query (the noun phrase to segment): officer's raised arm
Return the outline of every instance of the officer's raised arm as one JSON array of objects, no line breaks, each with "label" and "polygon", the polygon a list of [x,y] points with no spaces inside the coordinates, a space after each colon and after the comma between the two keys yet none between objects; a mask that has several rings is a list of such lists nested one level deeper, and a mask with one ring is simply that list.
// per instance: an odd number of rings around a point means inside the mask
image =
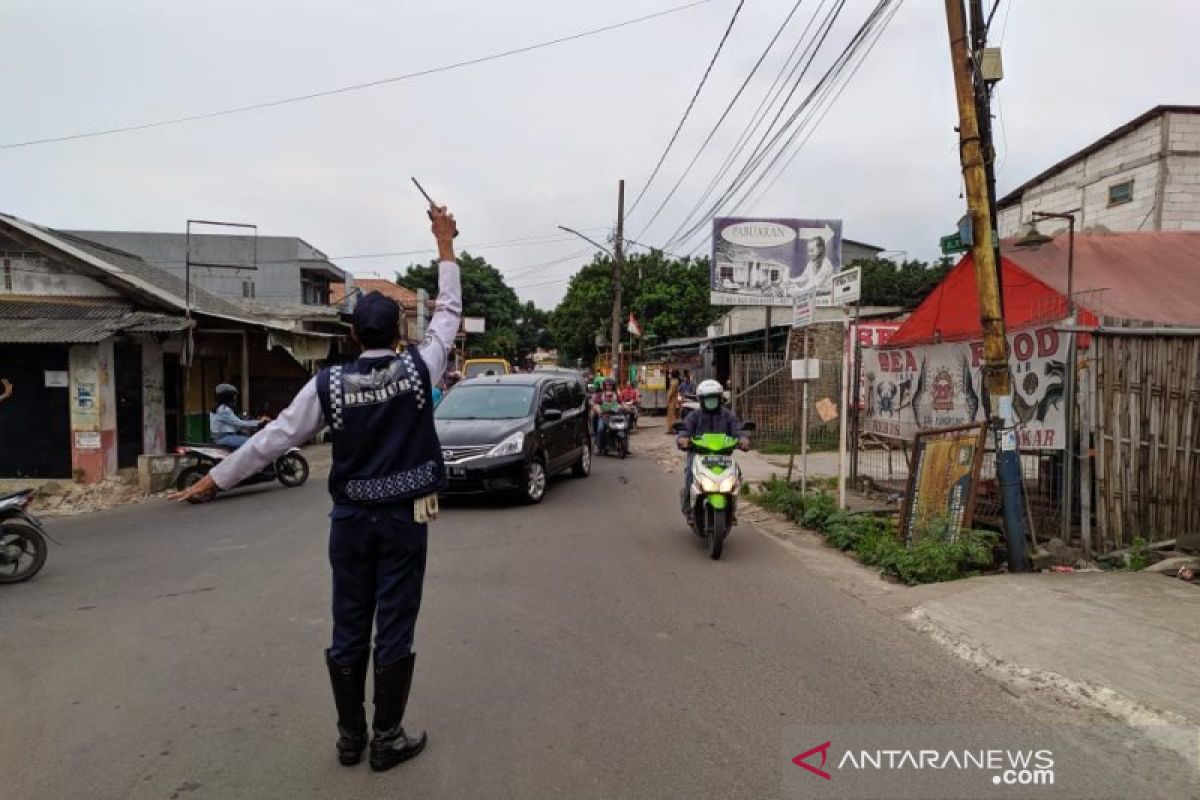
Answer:
[{"label": "officer's raised arm", "polygon": [[435,385],[441,382],[446,369],[447,355],[451,351],[461,323],[462,303],[460,275],[452,241],[457,232],[454,216],[445,207],[431,206],[429,213],[439,253],[439,280],[435,311],[428,326],[425,338],[418,349],[429,372],[431,383]]}]

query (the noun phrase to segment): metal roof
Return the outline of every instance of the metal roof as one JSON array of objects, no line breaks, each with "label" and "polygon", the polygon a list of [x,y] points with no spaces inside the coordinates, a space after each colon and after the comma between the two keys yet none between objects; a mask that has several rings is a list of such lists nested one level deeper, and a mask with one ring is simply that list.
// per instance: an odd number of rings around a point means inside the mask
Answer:
[{"label": "metal roof", "polygon": [[181,317],[134,310],[127,305],[105,301],[80,301],[76,299],[66,300],[59,298],[26,298],[16,299],[4,297],[0,299],[0,343],[95,343],[121,333],[176,332],[186,330],[190,323]]},{"label": "metal roof", "polygon": [[[90,269],[89,276],[109,285],[115,284],[126,293],[134,293],[166,309],[184,311],[187,307],[185,282],[167,271],[152,265],[137,256],[60,231],[44,227],[11,215],[0,213],[0,230],[7,228],[9,233],[26,241],[32,240],[44,247],[49,247]],[[190,309],[192,313],[215,317],[253,326],[305,335],[304,331],[293,330],[292,325],[260,317],[255,310],[221,298],[192,285]]]}]

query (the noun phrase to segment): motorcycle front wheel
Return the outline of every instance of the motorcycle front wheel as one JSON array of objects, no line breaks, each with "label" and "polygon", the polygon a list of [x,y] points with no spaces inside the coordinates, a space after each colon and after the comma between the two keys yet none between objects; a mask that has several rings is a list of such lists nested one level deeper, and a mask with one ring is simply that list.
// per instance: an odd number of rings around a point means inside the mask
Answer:
[{"label": "motorcycle front wheel", "polygon": [[626,437],[621,437],[618,442],[619,456],[622,459],[626,458],[628,454],[628,441]]},{"label": "motorcycle front wheel", "polygon": [[42,533],[32,526],[16,522],[11,522],[0,525],[0,584],[18,583],[30,579],[40,571],[45,563],[47,555],[47,543]]},{"label": "motorcycle front wheel", "polygon": [[307,461],[300,453],[287,453],[276,461],[275,465],[276,475],[281,484],[286,487],[293,488],[303,485],[308,478],[310,469]]},{"label": "motorcycle front wheel", "polygon": [[723,544],[728,531],[728,511],[724,509],[711,509],[710,524],[707,530],[706,543],[711,560],[719,560],[723,551]]}]

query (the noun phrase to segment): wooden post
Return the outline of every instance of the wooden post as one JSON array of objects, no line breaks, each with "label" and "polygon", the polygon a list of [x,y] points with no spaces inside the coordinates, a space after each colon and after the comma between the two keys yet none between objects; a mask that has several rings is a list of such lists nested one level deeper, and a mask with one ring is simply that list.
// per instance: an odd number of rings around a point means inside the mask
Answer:
[{"label": "wooden post", "polygon": [[1080,486],[1081,542],[1085,557],[1092,558],[1093,554],[1091,515],[1092,473],[1092,413],[1093,399],[1090,360],[1080,371],[1079,399],[1080,411]]},{"label": "wooden post", "polygon": [[[808,393],[809,382],[806,368],[805,373],[806,377],[803,383],[801,393],[801,418],[800,422],[801,442],[801,488],[802,494],[807,492],[807,462],[808,440]],[[802,357],[807,362],[809,350],[809,340],[808,329],[805,328],[802,347],[803,353]]]}]

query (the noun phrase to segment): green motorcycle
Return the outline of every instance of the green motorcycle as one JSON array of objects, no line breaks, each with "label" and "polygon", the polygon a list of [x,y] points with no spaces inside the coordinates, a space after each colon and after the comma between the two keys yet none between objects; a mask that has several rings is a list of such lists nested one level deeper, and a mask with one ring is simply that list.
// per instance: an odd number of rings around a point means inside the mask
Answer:
[{"label": "green motorcycle", "polygon": [[[693,476],[687,501],[687,520],[694,533],[702,539],[711,558],[717,561],[721,556],[725,539],[736,520],[736,507],[742,479],[741,471],[733,457],[739,446],[739,439],[719,433],[706,433],[691,439],[687,450],[694,454],[692,470]],[[743,432],[754,429],[754,422],[747,421],[743,426]]]}]

